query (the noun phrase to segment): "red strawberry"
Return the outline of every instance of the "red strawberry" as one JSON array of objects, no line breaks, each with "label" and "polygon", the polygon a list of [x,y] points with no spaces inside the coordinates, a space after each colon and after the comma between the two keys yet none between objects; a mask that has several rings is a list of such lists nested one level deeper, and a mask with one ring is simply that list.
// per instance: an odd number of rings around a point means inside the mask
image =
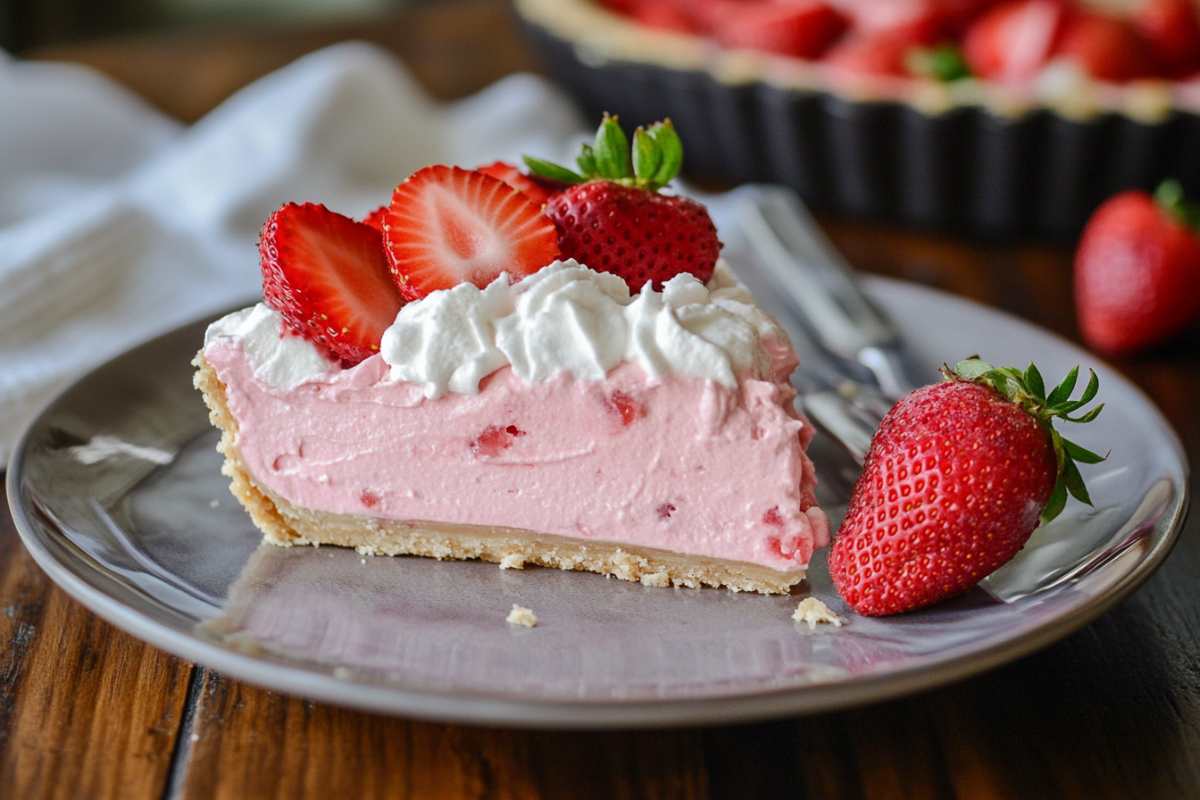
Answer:
[{"label": "red strawberry", "polygon": [[1169,77],[1182,77],[1200,68],[1200,18],[1193,0],[1144,0],[1133,14],[1133,23],[1145,41],[1149,44],[1155,60]]},{"label": "red strawberry", "polygon": [[1095,349],[1114,355],[1124,355],[1167,341],[1200,316],[1200,227],[1200,209],[1184,202],[1179,184],[1167,181],[1153,197],[1143,191],[1124,192],[1108,200],[1093,215],[1083,233],[1075,259],[1075,298],[1081,330],[1086,341]]},{"label": "red strawberry", "polygon": [[290,331],[309,340],[330,357],[350,367],[378,351],[383,331],[392,323],[403,302],[391,280],[380,233],[368,225],[330,211],[322,205],[287,203],[271,215],[265,224],[259,243],[264,302],[281,314]]},{"label": "red strawberry", "polygon": [[690,0],[642,0],[632,9],[631,14],[638,22],[649,27],[686,33],[692,33],[700,30],[700,26],[691,6]]},{"label": "red strawberry", "polygon": [[793,0],[787,2],[744,3],[733,0],[716,0],[706,15],[708,22],[713,26],[715,38],[726,47],[756,50],[801,58],[816,58],[848,28],[848,18],[828,3],[817,0]]},{"label": "red strawberry", "polygon": [[950,34],[961,34],[973,20],[997,4],[999,0],[932,0],[932,4],[936,7],[942,18],[943,29]]},{"label": "red strawberry", "polygon": [[606,115],[597,133],[594,146],[584,145],[578,163],[582,174],[536,158],[524,159],[535,175],[573,185],[551,198],[544,211],[555,224],[561,253],[594,269],[621,275],[635,292],[650,280],[657,287],[681,272],[690,272],[703,282],[711,277],[721,246],[712,220],[703,206],[683,197],[659,194],[657,190],[675,177],[683,160],[682,144],[669,120],[635,131],[632,160],[629,141],[615,117]]},{"label": "red strawberry", "polygon": [[898,402],[885,417],[875,435],[829,558],[830,572],[839,594],[859,613],[876,617],[919,608],[962,593],[1015,556],[1040,522],[1057,516],[1069,495],[1091,504],[1076,463],[1097,463],[1102,457],[1064,439],[1051,427],[1054,417],[1083,422],[1096,418],[1103,405],[1075,417],[1069,417],[1093,399],[1099,386],[1094,373],[1080,400],[1070,400],[1079,371],[1076,367],[1047,397],[1040,374],[1032,364],[1024,373],[1010,368],[996,369],[974,357],[946,370],[947,382],[916,390]]},{"label": "red strawberry", "polygon": [[680,272],[689,272],[705,283],[711,277],[720,248],[715,228],[705,208],[695,201],[604,181],[594,181],[571,187],[551,200],[545,211],[559,229],[560,247],[564,256],[573,258],[594,269],[621,275],[635,292],[649,280],[658,288]]},{"label": "red strawberry", "polygon": [[383,218],[389,207],[385,205],[377,208],[370,212],[361,222],[374,228],[382,233],[382,226]]},{"label": "red strawberry", "polygon": [[1032,78],[1049,58],[1062,32],[1067,10],[1065,4],[1059,0],[1010,0],[995,7],[977,19],[967,30],[963,43],[964,54],[973,73],[984,78],[1007,81],[1020,81]]},{"label": "red strawberry", "polygon": [[524,194],[540,208],[560,187],[551,188],[548,182],[540,181],[524,173],[515,165],[502,161],[496,161],[487,165],[476,167],[478,171],[500,180]]},{"label": "red strawberry", "polygon": [[1055,56],[1073,60],[1089,75],[1097,79],[1118,82],[1128,81],[1149,74],[1151,70],[1143,41],[1128,21],[1112,16],[1091,12],[1075,14],[1065,27],[1061,41],[1055,51]]},{"label": "red strawberry", "polygon": [[600,0],[600,5],[610,10],[620,14],[632,14],[636,8],[640,5],[643,0]]},{"label": "red strawberry", "polygon": [[894,31],[905,31],[915,40],[925,44],[935,43],[946,32],[955,14],[936,0],[856,0],[852,2],[844,2],[842,8],[849,15],[855,35],[871,35]]},{"label": "red strawberry", "polygon": [[421,169],[397,186],[383,222],[384,242],[395,281],[404,297],[414,299],[468,281],[483,287],[504,272],[515,277],[531,274],[560,256],[554,225],[527,196],[500,180],[482,172],[435,164]]}]

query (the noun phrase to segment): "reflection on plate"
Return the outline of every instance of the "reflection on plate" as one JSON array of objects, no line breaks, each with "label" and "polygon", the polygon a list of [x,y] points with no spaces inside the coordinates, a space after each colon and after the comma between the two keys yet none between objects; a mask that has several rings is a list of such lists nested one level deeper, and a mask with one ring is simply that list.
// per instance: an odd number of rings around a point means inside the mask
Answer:
[{"label": "reflection on plate", "polygon": [[[349,550],[260,547],[258,534],[229,494],[202,403],[191,387],[190,358],[202,338],[203,323],[164,336],[104,366],[69,390],[36,421],[19,447],[9,473],[9,495],[22,537],[42,567],[68,591],[111,622],[167,650],[264,686],[367,709],[438,718],[508,724],[586,727],[728,721],[833,708],[932,686],[1007,661],[1066,634],[1135,588],[1165,558],[1183,517],[1187,466],[1176,438],[1144,396],[1111,370],[1102,370],[1107,412],[1080,434],[1081,445],[1113,449],[1113,458],[1088,475],[1098,507],[1077,506],[1037,533],[1020,556],[965,597],[921,612],[880,621],[853,616],[834,594],[821,556],[814,561],[809,581],[789,598],[737,595],[715,590],[657,589],[591,575],[544,570],[501,571],[493,565],[406,558],[364,558]],[[995,360],[1022,363],[1032,356],[1051,374],[1091,360],[1070,345],[1011,318],[935,292],[876,279],[868,285],[877,301],[898,320],[916,352],[931,365],[979,350]],[[851,621],[844,628],[809,628],[790,619],[797,601],[811,592]],[[828,444],[813,447],[819,473],[828,475],[821,503],[836,514],[845,499],[838,451]],[[533,630],[508,626],[503,618],[514,603],[534,609],[540,622]]]}]

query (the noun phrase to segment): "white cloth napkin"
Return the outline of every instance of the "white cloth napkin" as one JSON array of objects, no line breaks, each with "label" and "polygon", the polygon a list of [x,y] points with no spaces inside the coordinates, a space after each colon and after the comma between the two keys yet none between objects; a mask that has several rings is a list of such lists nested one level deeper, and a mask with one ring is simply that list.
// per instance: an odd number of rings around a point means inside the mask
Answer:
[{"label": "white cloth napkin", "polygon": [[446,106],[433,105],[395,59],[369,45],[347,43],[316,52],[248,86],[189,129],[171,121],[109,81],[82,67],[0,59],[0,465],[5,461],[19,431],[45,401],[79,373],[139,341],[259,292],[256,240],[261,223],[274,208],[289,200],[322,202],[340,212],[358,216],[387,201],[393,186],[417,167],[437,161],[471,165],[528,152],[561,155],[585,128],[564,97],[546,82],[530,75],[511,76],[473,97]]}]

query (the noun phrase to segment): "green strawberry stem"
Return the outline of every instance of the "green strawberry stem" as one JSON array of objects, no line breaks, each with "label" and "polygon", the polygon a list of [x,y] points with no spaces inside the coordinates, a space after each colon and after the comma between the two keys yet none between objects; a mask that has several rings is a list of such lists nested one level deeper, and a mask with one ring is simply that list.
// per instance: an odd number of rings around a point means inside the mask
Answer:
[{"label": "green strawberry stem", "polygon": [[1190,202],[1186,199],[1183,188],[1178,180],[1164,180],[1156,190],[1154,197],[1157,204],[1167,213],[1182,223],[1200,232],[1200,204]]},{"label": "green strawberry stem", "polygon": [[971,77],[972,72],[961,50],[952,44],[944,44],[930,48],[915,47],[907,52],[905,59],[905,65],[909,72],[917,76],[941,82],[950,82]]},{"label": "green strawberry stem", "polygon": [[530,156],[524,156],[523,160],[533,175],[563,183],[576,184],[596,180],[605,180],[654,192],[665,186],[679,174],[683,159],[683,149],[681,141],[669,118],[635,130],[631,144],[616,116],[605,114],[598,129],[593,143],[583,145],[576,159],[578,172],[552,162]]},{"label": "green strawberry stem", "polygon": [[1047,394],[1044,379],[1032,362],[1024,371],[1011,367],[995,367],[976,356],[957,363],[954,367],[944,366],[943,373],[946,379],[972,382],[989,387],[1033,416],[1049,435],[1056,460],[1057,472],[1055,485],[1041,515],[1042,522],[1046,523],[1058,516],[1064,508],[1069,495],[1086,504],[1092,505],[1092,501],[1079,471],[1078,464],[1095,464],[1105,460],[1107,455],[1102,456],[1064,438],[1053,426],[1056,419],[1077,423],[1087,423],[1097,419],[1104,406],[1103,402],[1086,411],[1081,410],[1095,398],[1099,388],[1099,380],[1094,371],[1089,370],[1089,380],[1078,399],[1071,399],[1079,377],[1079,366],[1073,367],[1062,381]]}]

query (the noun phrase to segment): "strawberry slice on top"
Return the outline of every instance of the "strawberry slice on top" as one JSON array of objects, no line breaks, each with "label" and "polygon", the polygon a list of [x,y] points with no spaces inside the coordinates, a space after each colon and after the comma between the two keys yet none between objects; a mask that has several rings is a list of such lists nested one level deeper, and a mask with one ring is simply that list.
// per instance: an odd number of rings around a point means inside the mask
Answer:
[{"label": "strawberry slice on top", "polygon": [[372,211],[363,218],[362,222],[367,225],[382,233],[382,226],[383,218],[389,207],[385,205],[377,208]]},{"label": "strawberry slice on top", "polygon": [[516,165],[502,161],[496,161],[492,163],[477,168],[478,171],[496,178],[506,183],[524,194],[540,207],[548,201],[555,194],[555,190],[549,181],[541,181],[521,171]]},{"label": "strawberry slice on top", "polygon": [[369,225],[330,211],[324,205],[287,203],[271,215],[266,222],[259,243],[264,299],[267,305],[280,313],[288,330],[312,342],[322,353],[346,366],[353,366],[377,351],[383,332],[393,321],[403,302],[390,277],[380,232]]},{"label": "strawberry slice on top", "polygon": [[555,226],[528,196],[499,179],[480,171],[442,165],[423,167],[396,188],[382,223],[385,248],[394,280],[404,298],[415,299],[469,281],[482,288],[504,272],[515,278],[529,275],[560,257]]}]

